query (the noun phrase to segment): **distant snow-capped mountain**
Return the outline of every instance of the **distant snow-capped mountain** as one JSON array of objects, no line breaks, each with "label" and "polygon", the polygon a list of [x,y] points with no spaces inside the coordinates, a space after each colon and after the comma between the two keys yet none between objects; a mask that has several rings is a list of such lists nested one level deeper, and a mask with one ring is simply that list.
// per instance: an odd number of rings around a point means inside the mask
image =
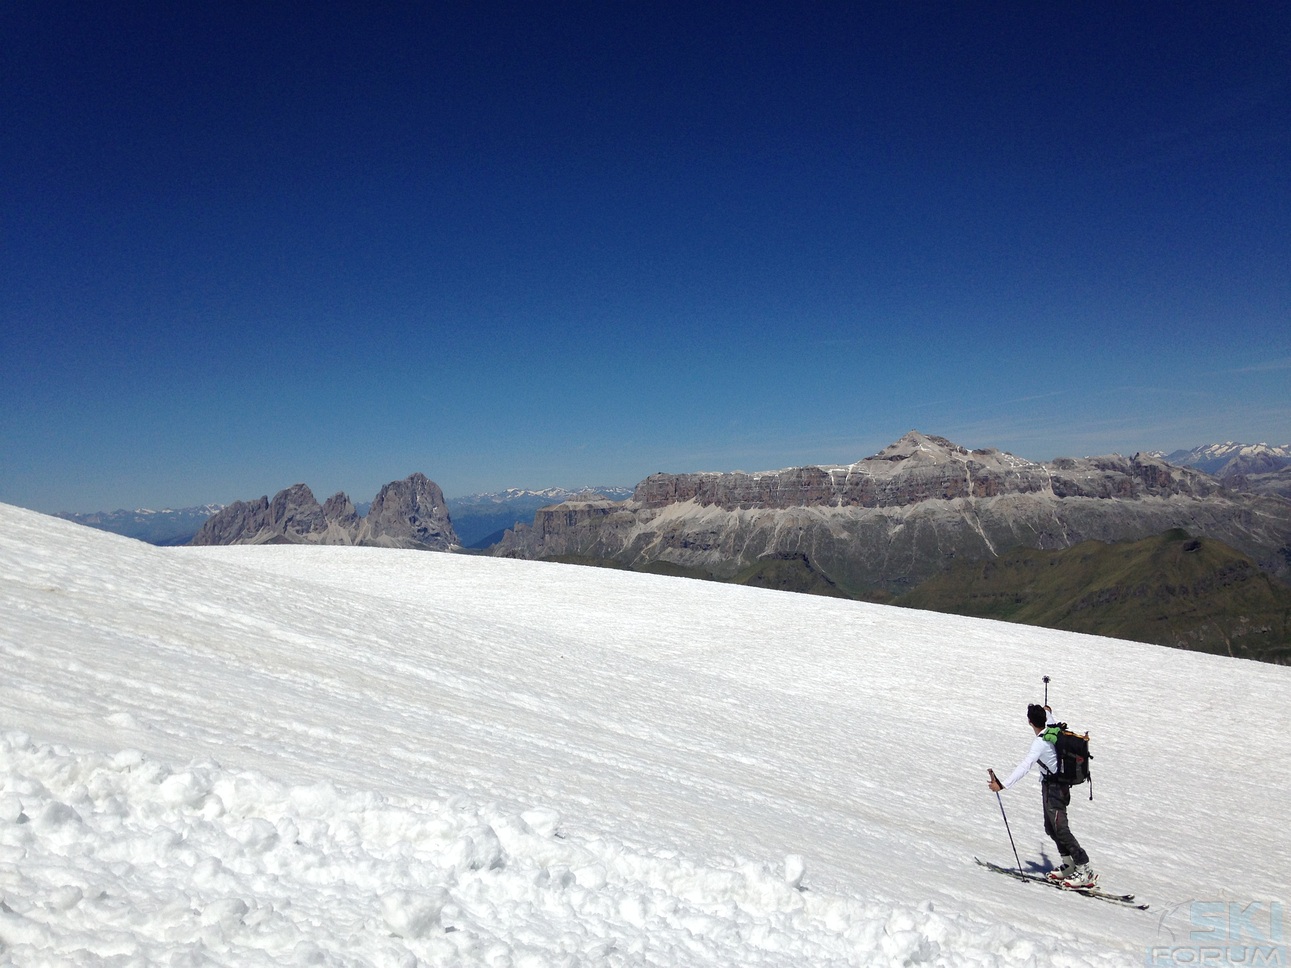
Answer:
[{"label": "distant snow-capped mountain", "polygon": [[1203,445],[1189,450],[1178,450],[1171,453],[1155,455],[1171,464],[1194,468],[1217,478],[1230,488],[1250,493],[1280,497],[1291,500],[1291,444],[1273,446],[1265,443],[1250,444],[1230,442]]},{"label": "distant snow-capped mountain", "polygon": [[223,504],[207,504],[198,506],[175,509],[168,508],[157,510],[143,508],[79,513],[75,512],[61,512],[58,517],[80,524],[154,544],[166,546],[186,544],[212,515],[224,509]]},{"label": "distant snow-capped mountain", "polygon": [[1205,444],[1190,450],[1180,450],[1161,455],[1164,460],[1178,466],[1189,466],[1221,478],[1236,473],[1265,473],[1278,470],[1291,465],[1291,444],[1272,446],[1265,443],[1251,444],[1231,442]]},{"label": "distant snow-capped mountain", "polygon": [[580,494],[595,493],[613,500],[624,500],[632,496],[635,488],[616,486],[590,486],[573,489],[558,487],[550,487],[542,489],[508,488],[498,492],[479,493],[456,498],[448,499],[450,503],[457,502],[464,506],[471,505],[505,504],[516,501],[528,501],[532,499],[538,499],[549,502],[557,502],[567,500]]}]

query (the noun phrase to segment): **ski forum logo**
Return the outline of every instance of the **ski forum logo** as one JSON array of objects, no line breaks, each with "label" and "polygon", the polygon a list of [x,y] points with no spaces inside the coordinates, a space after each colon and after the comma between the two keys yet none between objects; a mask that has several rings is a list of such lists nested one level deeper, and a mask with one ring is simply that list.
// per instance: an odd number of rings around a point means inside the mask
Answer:
[{"label": "ski forum logo", "polygon": [[[1177,939],[1182,943],[1158,944],[1147,949],[1145,964],[1151,968],[1232,968],[1236,966],[1253,966],[1286,968],[1290,965],[1283,924],[1283,904],[1277,901],[1241,903],[1216,901],[1192,901],[1187,904],[1190,928],[1185,939]],[[1166,916],[1186,906],[1181,904],[1162,918],[1161,932],[1170,934],[1173,942],[1175,932],[1165,926]]]}]

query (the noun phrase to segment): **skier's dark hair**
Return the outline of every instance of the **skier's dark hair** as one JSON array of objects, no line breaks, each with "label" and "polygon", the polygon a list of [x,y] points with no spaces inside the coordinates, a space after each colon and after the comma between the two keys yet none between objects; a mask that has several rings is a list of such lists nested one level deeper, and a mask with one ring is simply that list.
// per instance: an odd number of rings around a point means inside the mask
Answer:
[{"label": "skier's dark hair", "polygon": [[1046,712],[1043,706],[1036,704],[1029,704],[1027,711],[1027,719],[1035,728],[1042,728],[1046,725],[1047,719]]}]

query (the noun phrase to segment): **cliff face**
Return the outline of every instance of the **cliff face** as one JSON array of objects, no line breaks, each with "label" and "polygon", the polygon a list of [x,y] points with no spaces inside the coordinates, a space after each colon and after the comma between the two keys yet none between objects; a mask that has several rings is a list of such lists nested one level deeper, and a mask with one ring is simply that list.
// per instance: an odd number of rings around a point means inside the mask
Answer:
[{"label": "cliff face", "polygon": [[266,497],[247,502],[235,502],[209,518],[191,542],[196,545],[218,545],[242,543],[322,542],[328,523],[323,511],[309,487],[303,484],[296,484],[277,493],[272,500]]},{"label": "cliff face", "polygon": [[417,473],[404,480],[387,484],[377,495],[359,530],[359,544],[393,547],[416,547],[442,551],[458,544],[441,489],[422,474]]},{"label": "cliff face", "polygon": [[1141,455],[1031,462],[994,449],[969,451],[946,440],[912,432],[876,455],[851,465],[797,468],[769,473],[654,475],[642,482],[628,501],[569,502],[539,511],[532,527],[514,529],[493,549],[495,554],[532,558],[567,555],[610,558],[635,567],[659,560],[728,577],[763,557],[801,554],[836,583],[852,591],[908,589],[960,559],[985,559],[1016,547],[1061,549],[1091,538],[1106,541],[1137,539],[1178,527],[1220,540],[1249,554],[1272,573],[1291,578],[1291,503],[1230,492],[1208,476]]},{"label": "cliff face", "polygon": [[989,498],[1012,494],[1052,494],[1058,497],[1127,498],[1180,495],[1203,497],[1220,492],[1222,487],[1202,475],[1171,466],[1158,459],[1111,457],[1057,460],[1050,464],[1032,463],[994,449],[969,451],[944,439],[911,433],[876,456],[843,467],[806,467],[753,475],[741,473],[722,474],[654,475],[639,484],[632,499],[644,507],[657,508],[686,501],[727,510],[824,506],[871,508],[901,508],[927,501]]},{"label": "cliff face", "polygon": [[420,473],[382,487],[367,517],[360,519],[350,498],[339,492],[320,506],[309,487],[299,483],[277,493],[271,501],[267,496],[251,502],[235,502],[208,519],[191,543],[195,545],[283,543],[304,543],[338,545],[360,545],[445,551],[458,544],[440,488]]}]

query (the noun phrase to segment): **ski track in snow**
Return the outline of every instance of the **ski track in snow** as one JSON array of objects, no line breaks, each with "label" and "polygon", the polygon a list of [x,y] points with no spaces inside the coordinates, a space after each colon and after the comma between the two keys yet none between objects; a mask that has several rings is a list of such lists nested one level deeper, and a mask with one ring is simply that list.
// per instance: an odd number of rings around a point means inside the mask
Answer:
[{"label": "ski track in snow", "polygon": [[[558,565],[379,549],[292,547],[159,549],[0,504],[0,958],[17,965],[93,964],[558,965],[1142,965],[1146,947],[1187,935],[1186,900],[1285,901],[1291,766],[1279,743],[1291,714],[1288,669],[1086,636],[694,581]],[[991,876],[972,863],[973,854],[1008,864],[1012,852],[984,769],[1010,769],[1029,744],[1022,713],[1049,673],[1058,716],[1093,732],[1096,800],[1075,791],[1071,822],[1111,888],[1135,892],[1153,911],[1133,912]],[[1040,826],[1038,784],[1029,778],[1003,796],[1019,852],[1031,863],[1054,859]]]}]

